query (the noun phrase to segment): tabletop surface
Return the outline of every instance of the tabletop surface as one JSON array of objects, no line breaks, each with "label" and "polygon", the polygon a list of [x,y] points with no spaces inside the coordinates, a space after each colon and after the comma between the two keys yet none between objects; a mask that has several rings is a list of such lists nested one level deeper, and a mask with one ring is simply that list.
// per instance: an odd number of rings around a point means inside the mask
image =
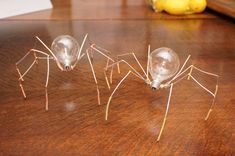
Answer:
[{"label": "tabletop surface", "polygon": [[[0,21],[0,69],[1,73],[0,90],[0,155],[100,155],[104,156],[117,155],[147,155],[151,156],[160,155],[235,155],[234,129],[235,79],[235,36],[234,21],[219,16],[208,11],[204,14],[187,16],[171,16],[164,13],[155,15],[142,1],[121,1],[112,3],[102,0],[100,5],[86,1],[79,1],[85,8],[69,15],[57,13],[53,15],[53,11],[47,11],[15,17]],[[146,68],[148,43],[154,49],[161,47],[169,47],[178,53],[181,65],[189,54],[191,58],[187,66],[192,64],[206,71],[219,75],[219,87],[215,106],[208,120],[204,119],[210,107],[213,97],[204,90],[192,80],[183,80],[174,86],[166,124],[160,141],[156,142],[163,121],[169,89],[153,90],[141,80],[132,75],[126,79],[114,95],[110,106],[109,117],[105,122],[105,110],[108,99],[115,87],[130,69],[125,64],[120,65],[122,74],[118,74],[116,66],[113,71],[113,81],[110,91],[106,84],[103,71],[106,64],[106,59],[98,53],[94,53],[93,63],[100,89],[101,105],[97,105],[97,97],[96,86],[94,82],[87,58],[80,60],[74,70],[69,72],[61,72],[54,60],[50,60],[50,74],[48,90],[49,110],[45,111],[45,87],[47,65],[45,60],[41,60],[33,66],[24,79],[23,85],[28,99],[23,98],[19,84],[15,63],[24,56],[29,49],[35,48],[48,53],[46,49],[38,43],[35,47],[35,36],[39,36],[49,47],[55,37],[62,34],[68,34],[75,37],[81,44],[83,37],[87,32],[92,42],[111,51],[110,57],[129,52],[134,52],[142,65]],[[211,90],[215,90],[216,78],[196,71],[191,72],[195,78]],[[28,57],[19,67],[21,71],[25,71],[30,65],[34,59],[33,55]],[[140,72],[142,71],[132,57],[123,58]],[[65,9],[56,9],[59,13],[69,9],[65,4]],[[133,12],[136,8],[140,8],[138,13],[129,12],[129,7]],[[105,10],[96,13],[99,6]],[[54,2],[57,7],[63,4]],[[88,12],[93,8],[95,12]],[[86,49],[89,44],[85,44]],[[34,20],[33,16],[37,15]]]}]

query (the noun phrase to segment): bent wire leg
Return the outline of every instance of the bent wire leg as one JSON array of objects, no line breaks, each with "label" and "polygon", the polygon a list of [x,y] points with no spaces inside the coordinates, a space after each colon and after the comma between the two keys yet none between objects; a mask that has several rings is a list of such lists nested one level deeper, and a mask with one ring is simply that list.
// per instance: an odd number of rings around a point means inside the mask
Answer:
[{"label": "bent wire leg", "polygon": [[46,101],[45,108],[47,112],[49,106],[48,99],[48,94],[47,90],[49,78],[49,59],[50,59],[48,55],[47,60],[47,75],[45,87],[45,97]]},{"label": "bent wire leg", "polygon": [[169,84],[176,79],[186,72],[189,68],[190,70],[193,65],[191,65],[188,67],[183,71],[184,68],[191,56],[192,55],[189,55],[183,64],[181,68],[177,74],[169,81],[165,84]]},{"label": "bent wire leg", "polygon": [[[48,57],[50,56],[46,53],[42,51],[34,49],[30,49],[17,63],[16,61],[16,68],[17,72],[19,75],[19,85],[20,87],[24,98],[26,98],[26,94],[24,89],[22,83],[24,80],[23,78],[30,70],[37,61],[38,57],[34,54],[37,53],[39,53],[47,56]],[[18,67],[19,64],[31,53],[33,52],[33,54],[35,58],[33,62],[23,74],[21,73],[19,68]]]},{"label": "bent wire leg", "polygon": [[88,60],[88,61],[90,65],[92,72],[93,76],[96,86],[97,91],[98,105],[100,105],[100,93],[97,80],[93,66],[89,55],[88,51],[86,52]]},{"label": "bent wire leg", "polygon": [[[104,74],[106,82],[107,85],[109,90],[110,90],[110,85],[107,75],[107,73],[106,73],[108,69],[107,66],[108,68],[110,59],[107,59],[106,66],[104,69]],[[110,75],[110,80],[111,78],[111,76],[113,75]],[[112,71],[111,72],[110,74],[112,74]]]},{"label": "bent wire leg", "polygon": [[115,88],[109,98],[108,102],[106,106],[106,110],[105,119],[106,121],[108,118],[108,112],[111,101],[112,98],[114,94],[123,81],[128,77],[131,72],[130,70],[122,79]]},{"label": "bent wire leg", "polygon": [[92,49],[99,53],[105,57],[109,59],[113,62],[115,61],[112,59],[112,58],[105,54],[101,51],[95,47],[94,48],[94,44],[90,46],[91,48]]},{"label": "bent wire leg", "polygon": [[[119,61],[119,57],[124,56],[128,56],[129,55],[133,56],[138,65],[139,66],[146,77],[147,78],[148,78],[147,74],[144,69],[143,67],[137,58],[134,52],[130,53],[127,53],[119,55],[117,55],[117,61]],[[117,64],[119,73],[120,73],[120,70],[119,63]]]},{"label": "bent wire leg", "polygon": [[134,74],[141,79],[145,81],[147,81],[142,77],[144,76],[140,76],[142,75],[132,66],[127,62],[125,60],[122,60],[115,62],[107,67],[107,69],[113,67],[113,66],[118,64],[122,62],[129,66],[132,70],[133,75]]},{"label": "bent wire leg", "polygon": [[[188,80],[191,78],[201,87],[213,96],[213,99],[209,110],[205,118],[206,121],[208,119],[210,114],[212,111],[215,104],[215,101],[218,89],[218,82],[219,76],[213,73],[208,72],[201,69],[193,65],[192,66],[190,70],[190,73],[188,74],[189,76],[188,75]],[[194,69],[198,71],[207,75],[211,75],[210,76],[216,77],[216,82],[215,91],[213,92],[208,89],[195,79],[192,75],[193,68]]]},{"label": "bent wire leg", "polygon": [[149,44],[148,46],[148,50],[147,59],[147,67],[146,71],[147,75],[147,81],[151,81],[149,79],[149,73],[150,59],[150,52],[151,48]]},{"label": "bent wire leg", "polygon": [[161,137],[165,124],[168,112],[171,98],[173,86],[173,83],[171,83],[170,88],[168,99],[167,103],[166,110],[163,122],[158,136],[157,141],[159,141]]},{"label": "bent wire leg", "polygon": [[48,91],[47,90],[49,79],[50,67],[49,69],[50,64],[49,63],[50,59],[54,59],[49,57],[51,56],[46,56],[48,57],[38,57],[38,59],[46,59],[47,61],[47,75],[45,85],[45,110],[48,111],[49,104],[48,100],[49,102],[48,97]]},{"label": "bent wire leg", "polygon": [[[178,78],[188,70],[190,69],[189,73],[186,75],[185,75],[179,79],[174,82],[175,85],[177,83],[186,77],[189,81],[191,77],[194,82],[195,82],[202,88],[211,95],[213,96],[213,99],[209,110],[205,118],[206,121],[208,119],[210,114],[212,111],[215,104],[215,101],[218,90],[218,80],[219,76],[215,74],[205,71],[193,65],[191,65],[182,72],[179,74]],[[197,70],[198,71],[207,75],[213,76],[216,77],[216,82],[215,91],[213,92],[200,83],[197,79],[192,76],[193,69]]]},{"label": "bent wire leg", "polygon": [[202,88],[206,91],[213,96],[213,98],[212,103],[208,112],[205,118],[206,121],[208,119],[210,114],[212,111],[215,104],[215,101],[218,90],[218,78],[217,76],[217,81],[214,93],[208,89],[199,82],[191,75],[190,77]]},{"label": "bent wire leg", "polygon": [[[168,96],[168,101],[165,115],[163,123],[159,134],[158,137],[157,141],[159,141],[165,124],[168,111],[169,107],[170,99],[173,86],[173,84],[175,84],[179,82],[185,78],[187,77],[187,79],[193,78],[191,79],[194,81],[202,88],[207,92],[213,96],[213,100],[209,110],[205,118],[205,120],[207,120],[211,112],[212,111],[215,104],[215,99],[217,94],[218,88],[218,78],[219,76],[215,74],[207,72],[196,67],[192,65],[191,65],[182,72],[178,74],[178,76],[173,80],[177,80],[175,82],[171,83],[169,97]],[[204,86],[192,76],[192,72],[194,68],[195,69],[203,73],[208,75],[215,76],[217,78],[217,82],[214,93]],[[189,73],[184,75],[185,76],[179,77],[187,71],[189,70],[190,69]],[[165,87],[169,86],[167,82],[166,84],[162,85]],[[178,80],[176,79],[179,78]]]},{"label": "bent wire leg", "polygon": [[107,73],[110,59],[107,59],[106,67],[105,68],[104,73],[106,82],[109,89],[110,91],[110,84],[112,84],[113,68],[114,67],[111,68],[109,76],[109,79],[108,79],[106,71]]},{"label": "bent wire leg", "polygon": [[[93,54],[93,49],[95,53],[96,52],[100,54],[106,58],[107,58],[107,61],[104,73],[106,82],[109,89],[110,89],[110,87],[107,76],[106,72],[108,68],[106,67],[109,65],[109,61],[115,62],[114,61],[110,56],[109,56],[103,52],[101,51],[104,51],[109,54],[112,52],[109,52],[109,51],[94,44],[91,44],[90,48],[92,53],[90,54]],[[113,69],[112,69],[110,74],[110,78],[108,79],[110,79],[110,83],[112,83],[112,77]]]}]

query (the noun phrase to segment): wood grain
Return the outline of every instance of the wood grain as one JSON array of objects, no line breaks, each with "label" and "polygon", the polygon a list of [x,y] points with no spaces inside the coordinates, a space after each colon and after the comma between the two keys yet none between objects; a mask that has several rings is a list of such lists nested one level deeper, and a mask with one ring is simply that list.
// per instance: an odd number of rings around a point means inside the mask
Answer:
[{"label": "wood grain", "polygon": [[[0,69],[1,73],[0,86],[0,155],[100,155],[104,156],[115,155],[216,155],[234,155],[234,104],[235,100],[234,93],[235,87],[234,83],[235,75],[234,67],[235,51],[235,35],[234,23],[224,20],[124,20],[115,21],[0,21]],[[75,37],[80,41],[85,33],[89,33],[90,37],[95,43],[112,51],[112,56],[133,50],[142,63],[146,64],[147,46],[150,43],[154,49],[165,45],[175,50],[179,55],[182,62],[190,53],[192,57],[192,63],[206,70],[220,75],[218,98],[215,108],[207,122],[203,120],[209,108],[212,98],[191,81],[184,81],[174,88],[169,114],[164,132],[159,143],[155,142],[162,122],[167,100],[168,90],[153,91],[141,81],[133,77],[128,79],[115,95],[110,108],[110,117],[108,121],[104,120],[104,109],[110,93],[106,86],[103,74],[103,67],[106,61],[99,55],[95,55],[94,65],[96,70],[101,88],[102,106],[97,106],[96,90],[88,64],[86,59],[82,60],[74,72],[61,72],[53,62],[51,62],[51,73],[49,83],[49,112],[44,110],[44,85],[46,70],[46,64],[43,60],[31,70],[24,83],[28,99],[23,100],[17,80],[18,76],[15,67],[15,62],[21,58],[34,44],[34,36],[38,35],[49,46],[55,37],[61,34],[69,34]],[[209,77],[195,73],[193,74],[209,87],[214,87],[215,81]],[[115,69],[113,88],[128,69],[124,67],[120,76]],[[25,62],[21,69],[25,68],[33,60],[29,58]],[[41,46],[36,48],[46,51]],[[131,60],[127,60],[137,67]]]},{"label": "wood grain", "polygon": [[233,0],[207,0],[208,6],[209,8],[225,15],[229,16],[233,18],[235,18],[235,1]]},{"label": "wood grain", "polygon": [[219,17],[209,11],[202,14],[197,14],[180,16],[176,16],[170,15],[166,13],[155,13],[147,3],[145,0],[117,0],[113,1],[107,0],[101,0],[97,1],[91,0],[52,0],[54,7],[53,9],[44,11],[17,16],[6,19],[9,20],[68,20],[66,19],[75,20],[81,19],[86,20],[91,20],[95,19],[104,20],[115,20],[138,19],[194,19],[214,19]]}]

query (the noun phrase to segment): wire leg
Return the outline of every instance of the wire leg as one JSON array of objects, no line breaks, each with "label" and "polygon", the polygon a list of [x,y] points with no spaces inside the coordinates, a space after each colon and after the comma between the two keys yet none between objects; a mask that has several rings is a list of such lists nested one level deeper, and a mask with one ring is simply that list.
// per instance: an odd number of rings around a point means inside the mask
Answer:
[{"label": "wire leg", "polygon": [[[139,66],[146,77],[148,78],[147,74],[144,69],[142,65],[140,63],[135,54],[136,53],[131,52],[133,53],[128,53],[122,54],[117,56],[117,60],[119,60],[119,57],[123,56],[132,55]],[[118,66],[119,69],[120,72],[120,69]],[[118,65],[119,67],[119,64],[117,64]]]},{"label": "wire leg", "polygon": [[17,71],[20,77],[19,78],[19,85],[20,87],[24,98],[26,99],[26,94],[23,87],[22,82],[23,81],[25,80],[23,78],[33,66],[35,64],[36,60],[33,61],[33,62],[25,72],[24,74],[21,74],[18,67],[17,68],[17,64],[16,67]]},{"label": "wire leg", "polygon": [[138,76],[136,77],[138,77],[146,82],[146,79],[143,78],[143,76],[141,76],[141,74],[132,66],[127,62],[124,60],[118,60],[120,61],[115,62],[107,67],[108,68],[113,67],[113,66],[118,64],[122,62],[129,66],[132,70],[132,73],[136,73],[134,74]]},{"label": "wire leg", "polygon": [[218,76],[217,78],[217,82],[215,91],[214,95],[215,95],[213,99],[212,103],[208,112],[205,118],[206,121],[208,119],[210,114],[212,111],[215,104],[215,102],[218,90]]},{"label": "wire leg", "polygon": [[212,95],[213,96],[213,100],[209,110],[205,118],[206,121],[208,119],[210,114],[212,111],[215,104],[215,99],[217,94],[218,88],[218,76],[217,78],[217,82],[215,90],[215,92],[213,93],[208,89],[200,83],[192,76],[190,76],[196,83],[206,91]]},{"label": "wire leg", "polygon": [[16,64],[16,69],[19,75],[21,81],[23,82],[24,80],[20,71],[18,67],[17,66]]},{"label": "wire leg", "polygon": [[34,57],[36,61],[36,64],[38,64],[38,59],[35,51],[34,53]]},{"label": "wire leg", "polygon": [[94,47],[96,45],[93,45],[89,47],[91,48],[105,57],[109,59],[113,62],[115,61],[107,55],[102,52],[98,49]]},{"label": "wire leg", "polygon": [[218,90],[218,82],[219,76],[215,74],[205,71],[197,67],[193,66],[195,70],[196,70],[205,74],[208,75],[216,77],[216,85],[214,93],[213,93],[201,84],[193,77],[191,76],[194,81],[200,86],[208,92],[213,96],[213,100],[209,110],[205,118],[206,121],[209,117],[212,111],[215,104],[215,102]]},{"label": "wire leg", "polygon": [[97,80],[93,66],[89,55],[88,52],[88,50],[86,54],[87,54],[88,61],[90,65],[92,72],[94,80],[96,85],[97,91],[98,105],[100,105],[100,94]]},{"label": "wire leg", "polygon": [[168,112],[171,98],[172,93],[173,83],[171,83],[171,85],[169,93],[167,105],[165,114],[162,126],[160,130],[160,132],[158,136],[157,141],[159,141],[163,131],[165,124]]},{"label": "wire leg", "polygon": [[[111,53],[105,49],[102,48],[97,46],[98,45],[92,44],[90,47],[92,51],[92,58],[93,56],[93,49],[95,53],[96,52],[102,55],[106,58],[107,58],[107,61],[105,69],[105,74],[104,72],[106,82],[109,88],[110,88],[110,87],[107,76],[106,72],[108,68],[109,62],[110,61],[114,62],[114,61],[111,57],[101,51],[105,51],[107,53]],[[112,72],[111,70],[110,81],[112,84]],[[102,50],[99,50],[100,49]]]},{"label": "wire leg", "polygon": [[110,72],[110,84],[112,84],[112,80],[113,72],[113,65]]},{"label": "wire leg", "polygon": [[[45,57],[37,57],[36,53],[38,53],[48,56],[46,57],[47,61],[47,75],[45,87],[46,99],[46,110],[48,110],[48,99],[47,88],[49,76],[49,59],[54,59],[49,56],[49,55],[42,51],[34,49],[31,49],[28,53],[16,63],[16,69],[20,77],[19,80],[19,85],[21,89],[22,93],[24,97],[25,98],[26,98],[26,94],[23,87],[22,82],[23,81],[24,81],[23,77],[26,75],[36,62],[37,65],[38,63],[38,59],[45,59]],[[34,58],[35,58],[33,62],[29,67],[24,73],[25,74],[21,74],[21,73],[18,67],[18,63],[19,64],[32,52],[33,52]]]},{"label": "wire leg", "polygon": [[190,54],[187,58],[179,71],[171,80],[166,83],[167,84],[169,84],[176,79],[186,72],[189,68],[190,70],[193,65],[191,65],[188,67],[183,71],[182,71],[187,63],[191,56]]},{"label": "wire leg", "polygon": [[104,72],[106,83],[108,87],[109,91],[110,89],[110,85],[107,77],[106,70]]},{"label": "wire leg", "polygon": [[128,77],[131,72],[130,70],[122,79],[118,84],[114,90],[113,91],[109,98],[106,108],[106,111],[105,120],[109,119],[108,118],[108,112],[112,97],[118,88],[124,80]]},{"label": "wire leg", "polygon": [[192,65],[190,69],[190,71],[188,75],[187,80],[190,80],[190,76],[191,77],[194,66]]},{"label": "wire leg", "polygon": [[48,111],[49,104],[48,103],[48,95],[47,88],[45,88],[45,100],[46,98],[45,107],[46,111]]},{"label": "wire leg", "polygon": [[151,48],[150,50],[150,45],[148,45],[148,49],[147,60],[147,70],[146,68],[147,81],[151,81],[149,79],[149,66],[150,56],[150,52]]},{"label": "wire leg", "polygon": [[[107,59],[106,67],[104,68],[104,72],[106,83],[110,91],[110,86],[109,81],[107,75],[107,73],[105,73],[109,70],[108,69],[110,59]],[[110,73],[110,83],[112,83],[112,80],[113,68]]]},{"label": "wire leg", "polygon": [[210,114],[212,111],[215,104],[215,98],[213,98],[213,100],[209,110],[205,118],[206,121],[209,117],[210,115]]},{"label": "wire leg", "polygon": [[45,87],[45,92],[46,96],[45,94],[46,103],[45,108],[47,112],[49,106],[48,99],[48,94],[47,89],[49,78],[49,56],[47,56],[47,75]]},{"label": "wire leg", "polygon": [[93,49],[89,48],[90,52],[90,57],[92,64],[94,60],[94,54]]},{"label": "wire leg", "polygon": [[119,75],[121,73],[120,68],[119,62],[117,62],[117,68]]},{"label": "wire leg", "polygon": [[26,95],[21,81],[19,79],[19,85],[21,89],[24,99],[26,99]]},{"label": "wire leg", "polygon": [[[213,96],[213,98],[212,103],[208,112],[205,118],[206,121],[208,119],[210,114],[212,111],[215,104],[215,101],[218,89],[218,80],[219,76],[215,74],[208,72],[198,68],[193,65],[190,66],[182,72],[178,74],[178,77],[184,73],[190,68],[190,70],[188,74],[186,75],[185,75],[173,83],[175,84],[182,80],[183,79],[187,76],[188,81],[190,78],[195,82],[202,88],[207,92]],[[203,85],[197,80],[192,76],[192,70],[194,69],[198,71],[207,75],[213,76],[216,77],[216,85],[214,93],[207,88]]]},{"label": "wire leg", "polygon": [[[188,80],[188,77],[192,79],[195,82],[208,93],[213,96],[213,100],[209,110],[205,118],[206,121],[208,119],[210,114],[212,111],[215,104],[215,101],[218,90],[218,80],[219,76],[215,74],[211,73],[208,73],[208,75],[215,76],[217,79],[217,81],[214,93],[207,88],[203,85],[190,74],[193,71],[191,70],[189,70],[191,71],[187,74],[183,76],[174,82],[172,83],[175,84],[176,84],[182,80],[187,77]],[[190,68],[193,69],[192,68],[197,69],[195,66],[193,66]],[[189,69],[188,67],[185,71]],[[167,85],[162,85],[165,86],[167,87]],[[207,74],[206,72],[205,74]]]}]

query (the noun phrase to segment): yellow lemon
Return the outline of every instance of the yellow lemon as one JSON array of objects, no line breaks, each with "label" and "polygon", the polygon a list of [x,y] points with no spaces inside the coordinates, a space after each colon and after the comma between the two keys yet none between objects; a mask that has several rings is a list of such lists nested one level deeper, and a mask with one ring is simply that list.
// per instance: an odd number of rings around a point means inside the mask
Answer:
[{"label": "yellow lemon", "polygon": [[206,0],[190,0],[189,2],[189,6],[192,12],[198,13],[204,11],[206,7],[207,3],[206,4]]},{"label": "yellow lemon", "polygon": [[167,0],[165,1],[164,10],[167,12],[171,14],[177,15],[181,15],[185,13],[189,10],[189,8],[188,4],[189,0]]},{"label": "yellow lemon", "polygon": [[166,0],[155,0],[154,7],[156,12],[160,12],[164,10],[164,7]]}]

